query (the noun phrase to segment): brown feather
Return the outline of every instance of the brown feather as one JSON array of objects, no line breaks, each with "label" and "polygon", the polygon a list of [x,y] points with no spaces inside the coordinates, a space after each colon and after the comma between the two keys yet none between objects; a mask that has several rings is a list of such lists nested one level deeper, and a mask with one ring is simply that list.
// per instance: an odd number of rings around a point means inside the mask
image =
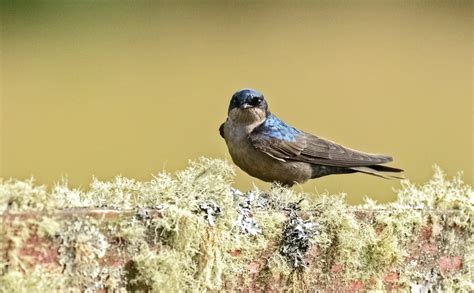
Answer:
[{"label": "brown feather", "polygon": [[[299,135],[295,141],[288,141],[269,137],[266,135],[262,135],[258,132],[252,132],[249,136],[249,140],[255,148],[269,155],[278,159],[305,162],[307,163],[341,167],[365,167],[389,162],[393,159],[388,156],[365,153],[348,148],[331,141],[306,133]],[[402,170],[395,168],[387,167],[386,171],[379,168],[379,171],[398,172]]]}]

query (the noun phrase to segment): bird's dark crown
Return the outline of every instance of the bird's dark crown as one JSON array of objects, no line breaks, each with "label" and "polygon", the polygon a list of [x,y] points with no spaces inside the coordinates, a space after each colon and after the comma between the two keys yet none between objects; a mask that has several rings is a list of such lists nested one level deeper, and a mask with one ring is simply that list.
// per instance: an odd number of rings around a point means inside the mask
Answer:
[{"label": "bird's dark crown", "polygon": [[242,109],[255,108],[260,108],[265,111],[269,113],[267,104],[262,93],[252,89],[243,89],[236,92],[232,97],[229,105],[228,112],[236,108]]}]

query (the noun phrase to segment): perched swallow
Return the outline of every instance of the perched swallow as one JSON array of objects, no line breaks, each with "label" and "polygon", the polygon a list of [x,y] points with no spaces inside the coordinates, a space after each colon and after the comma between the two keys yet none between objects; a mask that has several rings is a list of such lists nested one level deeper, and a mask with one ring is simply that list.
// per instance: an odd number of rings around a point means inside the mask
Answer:
[{"label": "perched swallow", "polygon": [[296,183],[301,183],[311,179],[333,174],[343,174],[359,172],[386,178],[395,176],[385,175],[384,172],[402,172],[403,170],[392,167],[379,165],[393,160],[390,156],[370,154],[347,148],[336,143],[302,131],[288,125],[271,113],[267,103],[262,94],[252,89],[244,89],[237,92],[232,96],[229,106],[227,119],[219,128],[220,135],[224,138],[233,161],[238,166],[250,175],[268,182],[277,182],[287,186],[291,186]]}]

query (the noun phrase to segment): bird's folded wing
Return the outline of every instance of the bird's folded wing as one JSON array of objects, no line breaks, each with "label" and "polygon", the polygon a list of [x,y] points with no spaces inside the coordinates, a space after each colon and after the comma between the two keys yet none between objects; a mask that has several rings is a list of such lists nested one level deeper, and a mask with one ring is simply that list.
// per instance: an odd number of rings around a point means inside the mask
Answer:
[{"label": "bird's folded wing", "polygon": [[384,163],[392,161],[392,158],[388,156],[369,154],[350,149],[328,140],[306,133],[302,132],[294,140],[285,140],[269,136],[258,129],[249,134],[249,141],[257,150],[261,151],[274,158],[286,161],[288,160],[305,162],[313,164],[319,164],[331,166],[350,167],[361,167]]},{"label": "bird's folded wing", "polygon": [[283,161],[296,158],[300,156],[306,145],[305,141],[290,141],[282,139],[274,138],[264,134],[252,132],[249,136],[249,140],[254,147],[258,150],[265,153],[270,156]]}]

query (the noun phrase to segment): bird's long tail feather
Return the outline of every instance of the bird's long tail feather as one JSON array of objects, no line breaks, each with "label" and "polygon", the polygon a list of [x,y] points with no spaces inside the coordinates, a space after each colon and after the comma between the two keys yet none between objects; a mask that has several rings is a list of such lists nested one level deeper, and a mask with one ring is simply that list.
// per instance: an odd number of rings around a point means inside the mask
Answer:
[{"label": "bird's long tail feather", "polygon": [[401,172],[404,170],[396,168],[380,165],[371,165],[373,166],[359,167],[351,167],[352,170],[371,175],[387,179],[404,179],[404,177],[397,176],[389,174],[381,173],[384,172],[392,172],[396,173]]}]

